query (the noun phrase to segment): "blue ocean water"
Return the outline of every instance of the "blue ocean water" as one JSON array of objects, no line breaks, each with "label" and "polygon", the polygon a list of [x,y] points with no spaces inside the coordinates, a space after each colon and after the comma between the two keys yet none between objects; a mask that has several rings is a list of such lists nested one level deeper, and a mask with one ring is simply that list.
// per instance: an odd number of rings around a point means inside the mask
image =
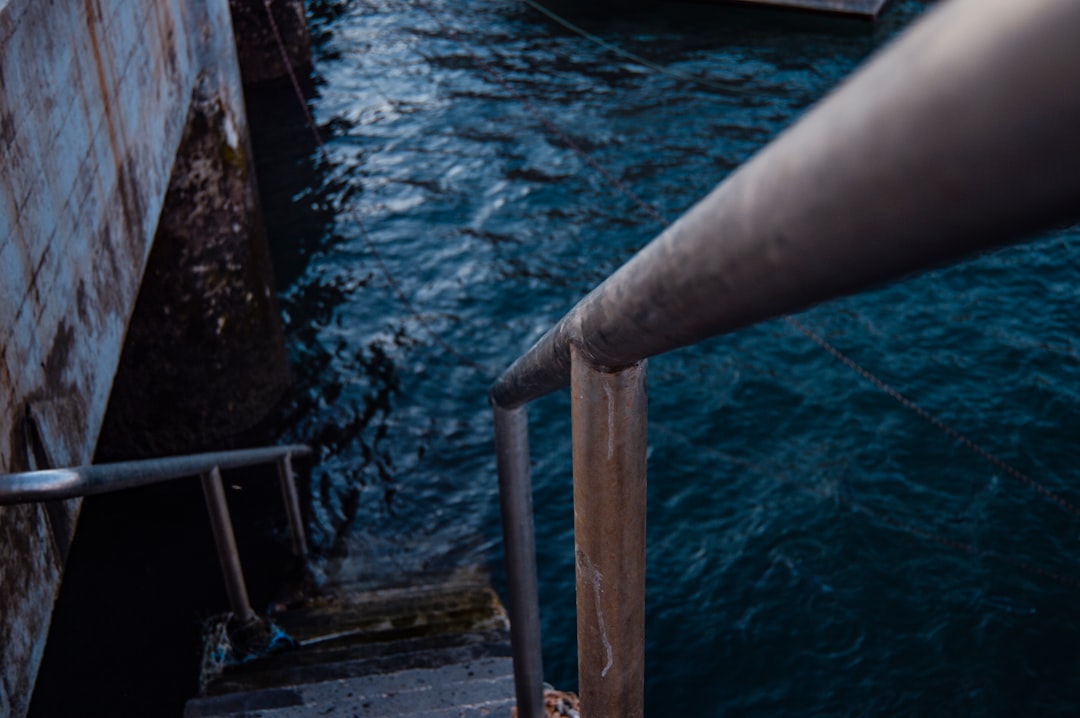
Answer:
[{"label": "blue ocean water", "polygon": [[[483,562],[502,580],[488,388],[493,379],[586,292],[661,229],[629,194],[639,196],[665,218],[676,217],[842,80],[854,67],[931,7],[920,0],[895,0],[876,23],[740,8],[671,3],[616,6],[562,1],[549,5],[591,34],[680,74],[658,73],[573,32],[516,0],[323,0],[309,3],[317,56],[311,108],[328,149],[323,159],[296,126],[280,135],[276,152],[259,160],[296,385],[281,426],[282,439],[318,445],[310,496],[321,572],[386,575],[465,562]],[[796,318],[929,413],[1022,473],[995,464],[871,383],[781,319],[654,359],[649,366],[650,402],[646,706],[650,716],[1073,716],[1080,705],[1080,566],[1076,566],[1080,495],[1071,479],[1078,455],[1077,243],[1075,226],[872,292],[818,306]],[[576,688],[569,404],[564,392],[530,408],[546,677],[562,689]]]}]

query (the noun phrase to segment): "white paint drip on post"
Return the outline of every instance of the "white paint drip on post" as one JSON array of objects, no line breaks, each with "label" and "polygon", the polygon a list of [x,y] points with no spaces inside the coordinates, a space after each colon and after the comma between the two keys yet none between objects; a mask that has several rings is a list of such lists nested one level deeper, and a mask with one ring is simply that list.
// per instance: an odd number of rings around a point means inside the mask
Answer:
[{"label": "white paint drip on post", "polygon": [[609,387],[605,384],[603,388],[605,396],[607,400],[607,419],[608,423],[607,442],[607,458],[610,462],[614,457],[615,447],[615,415],[614,398]]},{"label": "white paint drip on post", "polygon": [[613,651],[604,622],[602,602],[602,591],[603,575],[595,566],[584,551],[580,547],[576,547],[577,562],[579,574],[585,577],[586,582],[592,586],[595,601],[596,617],[601,639],[607,658],[606,662],[601,672],[601,677],[605,679],[614,663]]}]

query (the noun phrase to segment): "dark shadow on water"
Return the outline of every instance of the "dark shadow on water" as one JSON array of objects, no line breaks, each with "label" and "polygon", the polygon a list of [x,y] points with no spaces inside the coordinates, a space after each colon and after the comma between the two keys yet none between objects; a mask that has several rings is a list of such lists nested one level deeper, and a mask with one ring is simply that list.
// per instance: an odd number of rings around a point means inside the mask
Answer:
[{"label": "dark shadow on water", "polygon": [[[337,213],[330,200],[335,191],[331,187],[306,115],[288,78],[246,88],[245,94],[260,197],[277,286],[281,288],[290,286],[306,267],[311,255],[323,249]],[[299,78],[303,83],[301,88],[308,100],[315,94],[317,78]],[[325,139],[334,131],[332,127],[319,128]]]}]

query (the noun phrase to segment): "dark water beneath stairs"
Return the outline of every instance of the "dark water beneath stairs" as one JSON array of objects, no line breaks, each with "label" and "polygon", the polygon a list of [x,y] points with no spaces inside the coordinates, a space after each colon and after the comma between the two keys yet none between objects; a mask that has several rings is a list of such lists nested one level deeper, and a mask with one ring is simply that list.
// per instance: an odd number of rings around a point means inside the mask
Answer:
[{"label": "dark water beneath stairs", "polygon": [[[424,7],[396,0],[313,2],[317,79],[311,105],[330,154],[319,161],[286,93],[256,110],[283,119],[262,137],[261,178],[296,381],[279,437],[320,446],[310,490],[321,571],[381,575],[478,560],[502,575],[490,419],[485,396],[490,381],[584,293],[659,231],[654,219],[568,145],[568,141],[665,217],[676,217],[928,7],[918,0],[896,0],[877,23],[678,3],[617,7],[561,2],[555,8],[598,37],[681,73],[710,78],[704,86],[642,67],[511,0],[430,0]],[[1079,520],[897,402],[778,320],[651,361],[646,712],[652,716],[1072,716],[1080,703]],[[908,397],[1073,504],[1080,504],[1076,481],[1080,357],[1076,345],[1078,230],[1073,228],[866,294],[825,304],[797,318]],[[576,687],[568,398],[564,393],[538,402],[531,411],[547,679],[562,688]]]}]

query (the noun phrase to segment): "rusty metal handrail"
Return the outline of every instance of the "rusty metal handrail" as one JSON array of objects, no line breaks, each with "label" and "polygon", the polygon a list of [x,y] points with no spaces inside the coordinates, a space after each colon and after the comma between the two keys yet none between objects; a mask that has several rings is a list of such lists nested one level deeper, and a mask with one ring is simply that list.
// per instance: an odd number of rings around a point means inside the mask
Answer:
[{"label": "rusty metal handrail", "polygon": [[[909,273],[1012,241],[1041,228],[1075,219],[1080,213],[1080,4],[1075,0],[951,0],[933,10],[857,72],[821,104],[766,147],[589,294],[502,375],[489,394],[495,413],[504,524],[516,528],[505,536],[514,654],[529,654],[515,674],[522,718],[541,716],[538,612],[532,530],[525,403],[567,386],[579,371],[611,375],[633,370],[648,357],[889,281]],[[578,553],[579,656],[595,665],[578,664],[583,716],[641,715],[641,707],[623,705],[621,696],[641,694],[639,688],[607,688],[610,678],[641,683],[643,676],[620,673],[608,630],[643,613],[643,596],[630,595],[604,604],[620,607],[618,615],[606,616],[581,597],[595,590],[589,572],[604,576],[604,591],[619,591],[622,567],[612,555],[584,566]],[[580,440],[607,441],[610,451],[594,451],[587,465],[574,461],[575,483],[593,481],[622,459],[621,427],[638,419],[617,414],[611,388],[586,407],[574,382],[574,416],[575,454]],[[644,504],[611,520],[603,496],[587,499],[604,524],[594,530],[611,539],[628,527],[644,526]]]},{"label": "rusty metal handrail", "polygon": [[25,472],[0,475],[0,505],[11,505],[98,495],[193,476],[200,476],[226,588],[232,610],[241,624],[249,624],[257,618],[250,604],[219,470],[276,463],[288,520],[294,555],[305,559],[308,551],[302,521],[291,458],[311,454],[311,448],[305,445],[285,445],[269,447],[198,454]]}]

